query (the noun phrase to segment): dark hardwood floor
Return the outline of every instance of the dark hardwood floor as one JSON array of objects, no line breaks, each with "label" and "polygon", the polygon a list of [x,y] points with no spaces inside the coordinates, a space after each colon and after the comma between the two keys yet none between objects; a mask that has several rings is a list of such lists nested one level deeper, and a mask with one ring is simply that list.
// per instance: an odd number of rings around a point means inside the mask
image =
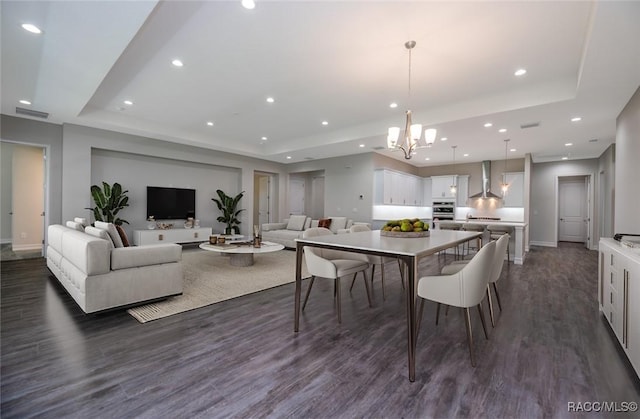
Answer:
[{"label": "dark hardwood floor", "polygon": [[[1,413],[2,418],[48,417],[106,418],[211,417],[379,418],[472,417],[575,417],[568,410],[568,402],[640,401],[638,379],[622,355],[597,307],[597,253],[576,245],[564,244],[557,248],[532,248],[524,266],[505,266],[499,286],[503,307],[488,341],[484,339],[476,311],[472,313],[478,367],[471,368],[461,310],[453,309],[434,326],[435,305],[427,303],[418,342],[416,381],[412,384],[407,377],[406,326],[404,299],[396,266],[387,266],[387,300],[383,302],[378,273],[374,285],[375,307],[369,309],[361,281],[348,293],[349,280],[343,281],[343,325],[338,325],[333,302],[331,281],[317,280],[297,334],[293,333],[293,283],[141,325],[122,310],[86,317],[48,271],[43,259],[3,262],[1,272]],[[442,264],[436,256],[421,261],[421,274],[437,273]]]}]

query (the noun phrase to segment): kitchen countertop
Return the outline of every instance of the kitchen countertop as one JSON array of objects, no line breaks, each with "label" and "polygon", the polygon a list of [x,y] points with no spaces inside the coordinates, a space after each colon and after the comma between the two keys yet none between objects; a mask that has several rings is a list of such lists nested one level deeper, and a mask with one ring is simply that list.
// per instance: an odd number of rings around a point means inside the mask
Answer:
[{"label": "kitchen countertop", "polygon": [[479,219],[456,219],[454,220],[441,220],[443,221],[456,223],[463,224],[468,224],[491,225],[498,225],[516,227],[523,227],[527,226],[527,223],[514,221],[493,220]]}]

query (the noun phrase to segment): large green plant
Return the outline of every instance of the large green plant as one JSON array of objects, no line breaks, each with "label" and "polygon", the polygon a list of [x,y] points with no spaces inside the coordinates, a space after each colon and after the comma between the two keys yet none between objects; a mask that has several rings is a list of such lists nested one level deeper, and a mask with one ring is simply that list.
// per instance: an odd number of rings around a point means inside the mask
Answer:
[{"label": "large green plant", "polygon": [[240,230],[238,226],[241,223],[237,217],[245,209],[237,209],[238,204],[244,193],[244,191],[233,197],[226,195],[226,193],[221,190],[216,190],[217,193],[220,199],[212,198],[223,215],[217,217],[217,221],[226,224],[225,234],[230,234],[232,233],[239,234]]},{"label": "large green plant", "polygon": [[112,186],[105,182],[102,182],[102,188],[97,185],[92,185],[90,189],[93,200],[96,206],[92,208],[85,208],[93,211],[93,214],[96,221],[110,222],[117,225],[121,225],[124,223],[129,224],[129,222],[118,217],[117,214],[124,208],[128,206],[128,198],[126,194],[129,190],[122,190],[122,186],[116,182]]}]

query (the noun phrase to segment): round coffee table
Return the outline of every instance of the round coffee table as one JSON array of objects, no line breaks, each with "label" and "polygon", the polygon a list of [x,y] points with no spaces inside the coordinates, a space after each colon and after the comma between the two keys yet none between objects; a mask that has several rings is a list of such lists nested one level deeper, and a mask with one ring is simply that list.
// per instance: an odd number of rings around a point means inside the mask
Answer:
[{"label": "round coffee table", "polygon": [[230,265],[240,267],[246,267],[254,265],[254,254],[267,253],[283,250],[284,246],[280,244],[271,242],[262,242],[261,247],[257,248],[251,245],[241,244],[237,244],[232,241],[232,242],[221,245],[212,245],[207,242],[202,243],[198,246],[204,250],[230,254]]}]

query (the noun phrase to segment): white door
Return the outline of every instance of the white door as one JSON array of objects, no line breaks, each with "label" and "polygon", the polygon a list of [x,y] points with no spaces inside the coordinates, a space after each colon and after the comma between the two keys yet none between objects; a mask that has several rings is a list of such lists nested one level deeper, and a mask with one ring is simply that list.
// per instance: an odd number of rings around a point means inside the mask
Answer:
[{"label": "white door", "polygon": [[558,233],[558,240],[562,241],[586,243],[586,208],[587,196],[584,178],[578,179],[571,178],[571,180],[566,180],[560,179],[559,184],[559,210]]},{"label": "white door", "polygon": [[15,145],[13,149],[12,166],[12,251],[42,250],[44,233],[45,172],[44,149],[40,147],[32,146]]},{"label": "white door", "polygon": [[259,176],[258,211],[258,219],[259,225],[270,222],[270,177],[268,176]]},{"label": "white door", "polygon": [[289,183],[289,215],[303,215],[305,212],[305,183],[304,179],[291,177]]}]

